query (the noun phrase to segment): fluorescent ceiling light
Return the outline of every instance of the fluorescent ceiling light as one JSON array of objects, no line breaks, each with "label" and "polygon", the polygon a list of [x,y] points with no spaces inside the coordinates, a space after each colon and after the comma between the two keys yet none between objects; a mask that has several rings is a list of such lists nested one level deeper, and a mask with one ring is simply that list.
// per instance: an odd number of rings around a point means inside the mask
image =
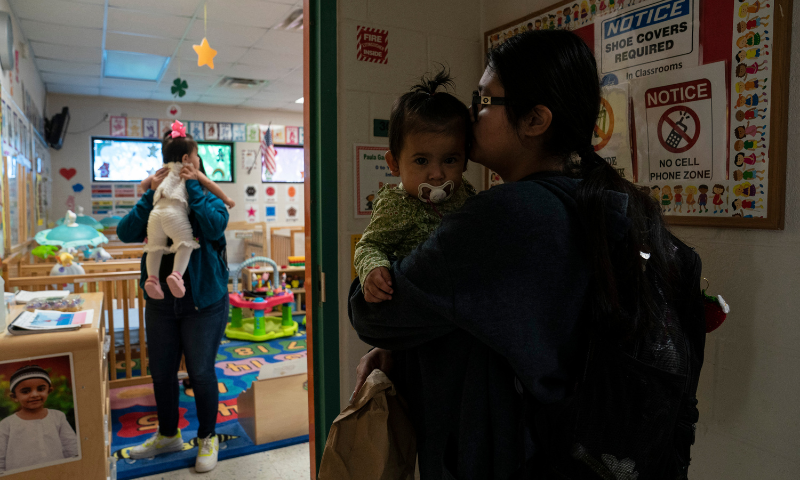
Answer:
[{"label": "fluorescent ceiling light", "polygon": [[302,97],[298,99],[295,102],[295,103],[302,104],[304,103],[304,97]]},{"label": "fluorescent ceiling light", "polygon": [[104,77],[150,81],[157,82],[166,70],[170,57],[148,54],[120,51],[106,50],[104,53],[104,69],[103,73]]}]

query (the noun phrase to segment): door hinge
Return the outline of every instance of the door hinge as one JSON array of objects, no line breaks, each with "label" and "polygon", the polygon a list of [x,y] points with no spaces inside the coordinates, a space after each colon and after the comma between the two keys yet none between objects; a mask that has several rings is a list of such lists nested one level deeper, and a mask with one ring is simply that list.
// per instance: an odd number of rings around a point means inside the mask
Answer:
[{"label": "door hinge", "polygon": [[320,302],[323,303],[326,301],[326,297],[325,278],[325,273],[321,271],[320,272]]}]

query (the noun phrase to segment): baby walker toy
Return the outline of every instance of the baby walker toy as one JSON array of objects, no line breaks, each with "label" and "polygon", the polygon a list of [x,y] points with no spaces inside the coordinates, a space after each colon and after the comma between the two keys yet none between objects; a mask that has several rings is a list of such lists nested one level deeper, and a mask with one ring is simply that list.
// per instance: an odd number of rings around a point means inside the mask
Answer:
[{"label": "baby walker toy", "polygon": [[[226,336],[232,339],[255,341],[260,342],[293,335],[298,331],[298,323],[293,320],[292,313],[293,293],[285,287],[285,283],[279,283],[278,265],[271,259],[264,257],[253,257],[242,263],[233,278],[233,293],[229,294],[231,309],[231,320],[225,331]],[[258,263],[267,263],[273,267],[273,281],[250,292],[238,292],[238,280],[242,269]],[[266,317],[264,313],[281,304],[281,317]],[[242,308],[252,309],[255,317],[249,318],[243,318]]]}]

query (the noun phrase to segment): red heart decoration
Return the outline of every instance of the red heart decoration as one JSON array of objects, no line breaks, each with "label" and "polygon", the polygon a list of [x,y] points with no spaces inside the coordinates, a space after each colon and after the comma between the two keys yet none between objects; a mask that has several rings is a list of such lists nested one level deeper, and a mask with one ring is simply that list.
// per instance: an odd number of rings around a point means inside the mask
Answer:
[{"label": "red heart decoration", "polygon": [[177,110],[176,108],[172,108],[170,111],[171,116],[172,115],[176,115],[177,114]]},{"label": "red heart decoration", "polygon": [[65,179],[69,180],[75,176],[77,172],[75,168],[60,168],[59,172]]}]

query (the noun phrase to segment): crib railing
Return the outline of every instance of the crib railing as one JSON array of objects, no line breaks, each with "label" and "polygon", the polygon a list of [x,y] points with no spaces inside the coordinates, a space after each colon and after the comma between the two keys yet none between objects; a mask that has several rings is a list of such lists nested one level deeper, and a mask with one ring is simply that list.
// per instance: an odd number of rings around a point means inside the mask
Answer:
[{"label": "crib railing", "polygon": [[[95,312],[102,317],[101,323],[109,325],[107,335],[111,335],[113,342],[115,322],[122,321],[124,328],[123,332],[124,348],[120,353],[115,351],[114,364],[110,369],[110,388],[115,388],[150,383],[152,378],[147,373],[147,349],[145,337],[145,319],[144,315],[145,303],[143,292],[139,287],[141,273],[139,269],[119,272],[104,272],[70,276],[35,276],[10,278],[6,284],[7,291],[12,291],[16,289],[33,291],[62,289],[66,285],[71,285],[76,293],[104,292],[103,312]],[[130,314],[132,307],[137,309],[139,321],[139,339],[137,356],[140,362],[139,374],[135,376],[133,370],[134,356],[130,328]],[[124,361],[124,377],[120,379],[116,369],[118,361]],[[121,310],[121,314],[115,318],[115,310]]]}]

